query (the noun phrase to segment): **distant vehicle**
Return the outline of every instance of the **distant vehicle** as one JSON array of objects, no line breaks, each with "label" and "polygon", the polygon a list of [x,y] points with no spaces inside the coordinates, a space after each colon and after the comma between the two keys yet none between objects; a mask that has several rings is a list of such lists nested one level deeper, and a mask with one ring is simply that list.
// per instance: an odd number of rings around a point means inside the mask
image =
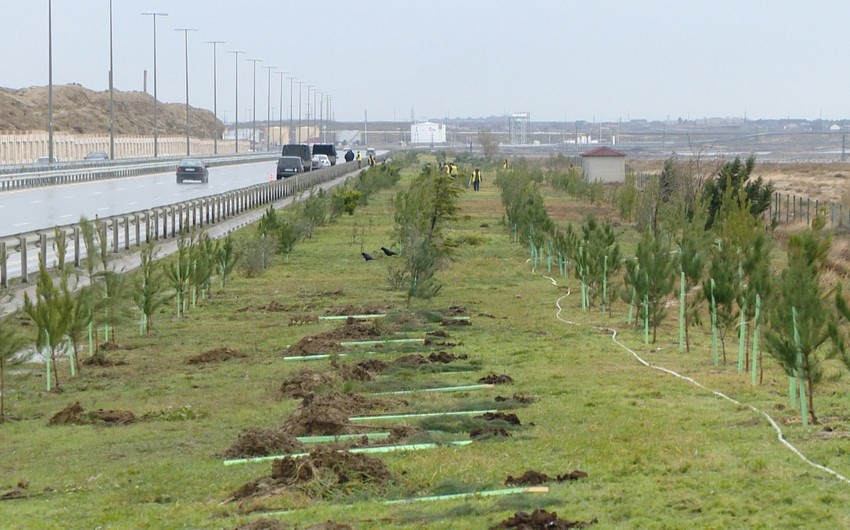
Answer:
[{"label": "distant vehicle", "polygon": [[312,154],[309,145],[305,144],[285,144],[282,149],[282,156],[296,156],[301,158],[305,171],[309,171],[311,167],[311,158]]},{"label": "distant vehicle", "polygon": [[366,153],[367,156],[371,156],[375,157],[376,155],[376,150],[373,148],[367,148]]},{"label": "distant vehicle", "polygon": [[299,173],[304,172],[304,167],[301,158],[297,156],[283,156],[278,159],[276,176],[278,181],[284,178],[288,178]]},{"label": "distant vehicle", "polygon": [[35,162],[36,165],[44,165],[55,164],[59,162],[57,158],[55,157],[39,157]]},{"label": "distant vehicle", "polygon": [[331,165],[336,165],[337,155],[336,147],[332,144],[313,144],[312,151],[312,155],[322,154],[327,156],[330,161]]},{"label": "distant vehicle", "polygon": [[181,160],[176,169],[176,179],[177,183],[181,183],[185,180],[199,180],[203,183],[208,183],[208,169],[204,161],[197,159],[189,158]]},{"label": "distant vehicle", "polygon": [[102,151],[93,151],[95,152],[90,152],[85,155],[84,160],[91,161],[96,161],[109,160],[109,156],[106,152]]},{"label": "distant vehicle", "polygon": [[322,154],[318,154],[312,156],[311,163],[312,169],[321,169],[327,167],[331,167],[331,163],[327,155]]}]

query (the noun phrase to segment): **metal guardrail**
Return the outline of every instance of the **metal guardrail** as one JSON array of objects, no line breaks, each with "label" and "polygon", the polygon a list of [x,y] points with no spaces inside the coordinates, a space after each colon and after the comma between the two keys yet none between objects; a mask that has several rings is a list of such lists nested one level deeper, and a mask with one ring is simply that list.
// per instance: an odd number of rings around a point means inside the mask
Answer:
[{"label": "metal guardrail", "polygon": [[[117,253],[146,244],[151,241],[178,237],[183,230],[217,223],[249,210],[275,202],[327,181],[357,170],[356,162],[338,164],[331,167],[300,174],[290,178],[254,185],[249,187],[127,214],[95,219],[103,246],[111,253]],[[82,245],[79,222],[54,228],[12,235],[0,239],[0,285],[8,288],[11,278],[9,262],[19,261],[21,267],[15,277],[28,284],[30,274],[28,254],[36,254],[47,264],[57,261],[55,253],[55,229],[59,230],[60,237],[67,237],[66,262],[80,268],[85,249]]]},{"label": "metal guardrail", "polygon": [[[159,158],[154,161],[147,159],[132,161],[123,160],[119,162],[100,162],[95,165],[90,163],[55,164],[47,168],[32,168],[15,173],[0,176],[0,192],[4,191],[47,186],[135,176],[169,171],[174,169],[179,161],[186,157]],[[198,156],[194,158],[204,159],[210,167],[238,164],[248,161],[258,161],[276,160],[279,156],[275,151],[241,155]]]}]

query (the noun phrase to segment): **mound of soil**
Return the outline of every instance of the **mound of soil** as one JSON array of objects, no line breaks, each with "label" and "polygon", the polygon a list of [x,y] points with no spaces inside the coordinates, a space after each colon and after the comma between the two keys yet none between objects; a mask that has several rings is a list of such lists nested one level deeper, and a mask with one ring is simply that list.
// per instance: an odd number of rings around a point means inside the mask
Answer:
[{"label": "mound of soil", "polygon": [[272,300],[265,305],[259,306],[248,306],[237,310],[237,312],[262,311],[269,312],[285,312],[293,310],[293,306],[285,306],[274,300]]},{"label": "mound of soil", "polygon": [[371,374],[379,374],[385,372],[390,368],[390,364],[384,361],[377,359],[369,359],[365,360],[359,361],[355,364],[359,367],[367,371]]},{"label": "mound of soil", "polygon": [[430,332],[426,333],[426,336],[432,337],[447,338],[450,336],[448,332],[444,330],[437,330]]},{"label": "mound of soil", "polygon": [[487,421],[503,421],[511,425],[521,425],[520,421],[516,414],[512,413],[501,413],[503,412],[489,413],[489,412],[482,415],[473,417],[476,419],[483,419]]},{"label": "mound of soil", "polygon": [[409,426],[392,427],[390,436],[382,443],[388,445],[394,445],[399,444],[417,435],[426,432],[420,428]]},{"label": "mound of soil", "polygon": [[433,352],[428,356],[428,360],[432,363],[440,363],[447,364],[452,362],[456,360],[464,360],[468,359],[468,354],[459,354],[455,355],[444,351],[439,351],[437,352]]},{"label": "mound of soil", "polygon": [[543,473],[531,470],[528,470],[518,477],[508,476],[504,483],[509,486],[533,486],[542,484],[553,480],[558,482],[571,481],[583,478],[587,478],[588,474],[584,471],[576,470],[566,474],[558,475],[553,478]]},{"label": "mound of soil", "polygon": [[428,337],[426,336],[424,340],[423,345],[428,346],[449,347],[453,347],[459,344],[446,341],[438,341],[433,337]]},{"label": "mound of soil", "polygon": [[244,358],[248,356],[241,352],[236,351],[226,347],[221,347],[204,352],[196,356],[191,357],[186,361],[189,365],[225,361],[236,358]]},{"label": "mound of soil", "polygon": [[[308,456],[297,458],[287,457],[273,461],[271,476],[254,480],[242,486],[230,497],[233,500],[269,494],[283,488],[302,486],[316,480],[321,480],[323,490],[352,483],[357,484],[375,484],[383,487],[392,480],[392,476],[383,460],[360,454],[353,454],[324,447],[311,452]],[[313,489],[304,491],[308,493],[314,493]]]},{"label": "mound of soil", "polygon": [[296,437],[280,428],[267,430],[251,428],[242,432],[234,443],[222,454],[226,458],[247,458],[261,456],[303,452],[304,446]]},{"label": "mound of soil", "polygon": [[283,429],[294,436],[350,434],[360,432],[361,428],[355,425],[349,424],[348,417],[365,412],[387,407],[392,401],[384,399],[369,398],[356,394],[345,394],[337,392],[322,394],[312,394],[305,397],[301,406],[292,413],[283,424]]},{"label": "mound of soil", "polygon": [[337,381],[337,376],[332,372],[319,372],[307,369],[303,369],[290,378],[283,381],[280,388],[280,392],[283,397],[301,399],[314,392],[321,387],[328,387],[334,385]]},{"label": "mound of soil", "polygon": [[478,380],[478,383],[493,384],[510,384],[514,382],[514,381],[510,376],[506,375],[500,375],[492,374],[487,376],[483,377]]},{"label": "mound of soil", "polygon": [[460,327],[471,326],[472,324],[471,320],[467,319],[452,319],[443,319],[440,324],[441,326],[446,327]]},{"label": "mound of soil", "polygon": [[364,382],[373,380],[372,374],[367,370],[355,364],[344,364],[338,366],[338,372],[344,381],[359,381]]},{"label": "mound of soil", "polygon": [[262,518],[250,522],[236,528],[236,530],[289,530],[291,527],[277,520]]},{"label": "mound of soil", "polygon": [[419,365],[430,364],[430,362],[427,358],[422,355],[418,354],[409,354],[396,358],[393,362],[393,364],[402,365]]},{"label": "mound of soil", "polygon": [[99,349],[95,354],[82,360],[82,364],[85,366],[102,367],[111,367],[123,365],[127,365],[127,361],[108,359]]},{"label": "mound of soil", "polygon": [[462,306],[451,306],[445,310],[441,311],[442,314],[446,316],[468,316],[469,314],[468,310]]},{"label": "mound of soil", "polygon": [[85,412],[78,401],[69,405],[64,409],[53,416],[49,421],[49,425],[77,424],[78,425],[101,423],[112,425],[121,425],[137,421],[137,418],[133,412],[125,410],[107,410],[101,409],[91,412]]},{"label": "mound of soil", "polygon": [[487,426],[480,428],[474,429],[468,434],[472,440],[480,440],[499,437],[511,437],[511,434],[504,429],[500,427]]},{"label": "mound of soil", "polygon": [[346,305],[329,308],[325,312],[327,316],[365,315],[384,314],[387,312],[388,308],[377,305],[353,306],[355,305]]},{"label": "mound of soil", "polygon": [[298,341],[283,352],[283,356],[300,356],[319,355],[340,352],[346,349],[338,343],[339,341],[332,339],[319,336],[307,336]]},{"label": "mound of soil", "polygon": [[318,322],[318,316],[308,313],[298,313],[290,315],[289,326],[301,325]]},{"label": "mound of soil", "polygon": [[518,403],[527,404],[533,403],[538,400],[536,397],[519,394],[514,394],[512,397],[496,396],[495,399],[496,402],[503,402],[507,401],[512,400]]},{"label": "mound of soil", "polygon": [[360,320],[352,318],[347,318],[343,326],[330,331],[322,336],[342,341],[365,340],[374,339],[386,334],[380,323],[374,320]]},{"label": "mound of soil", "polygon": [[120,350],[125,348],[113,341],[106,341],[106,342],[99,344],[97,348],[97,352],[106,352]]},{"label": "mound of soil", "polygon": [[536,509],[530,514],[523,512],[516,512],[515,515],[501,522],[492,528],[497,529],[541,530],[557,530],[577,528],[586,528],[598,522],[599,521],[595,518],[588,522],[564,520],[559,518],[556,512],[548,512],[542,509]]}]

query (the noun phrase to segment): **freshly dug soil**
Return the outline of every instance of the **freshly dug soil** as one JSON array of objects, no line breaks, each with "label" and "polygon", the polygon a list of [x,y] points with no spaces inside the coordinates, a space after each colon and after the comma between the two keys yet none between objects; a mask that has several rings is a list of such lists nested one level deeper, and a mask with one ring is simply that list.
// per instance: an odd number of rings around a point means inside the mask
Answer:
[{"label": "freshly dug soil", "polygon": [[483,419],[487,421],[503,421],[511,425],[521,425],[520,421],[516,414],[512,413],[500,413],[502,412],[490,413],[489,412],[482,415],[473,417],[476,419]]},{"label": "freshly dug soil", "polygon": [[389,437],[380,443],[387,445],[395,445],[400,444],[413,437],[414,436],[424,432],[422,429],[410,426],[400,426],[391,428],[391,433]]},{"label": "freshly dug soil", "polygon": [[437,352],[433,352],[428,356],[428,360],[432,363],[442,363],[447,364],[452,362],[456,360],[464,360],[468,359],[468,354],[459,354],[455,355],[444,351],[439,351]]},{"label": "freshly dug soil", "polygon": [[518,403],[527,404],[533,403],[537,401],[537,397],[518,394],[514,394],[512,397],[496,396],[495,399],[496,402],[503,402],[507,401],[512,400]]},{"label": "freshly dug soil", "polygon": [[393,364],[402,365],[419,365],[430,364],[430,362],[427,358],[420,354],[409,354],[396,358],[393,362]]},{"label": "freshly dug soil", "polygon": [[318,316],[308,313],[295,313],[290,316],[289,326],[303,325],[305,324],[318,322]]},{"label": "freshly dug soil", "polygon": [[237,312],[259,311],[274,312],[285,312],[291,310],[291,307],[285,306],[274,300],[271,300],[269,303],[263,306],[250,306],[239,309]]},{"label": "freshly dug soil", "polygon": [[500,375],[493,374],[480,378],[477,383],[494,384],[510,384],[514,382],[514,381],[510,376],[506,375]]},{"label": "freshly dug soil", "polygon": [[304,445],[296,439],[296,437],[281,428],[267,430],[251,428],[242,432],[232,446],[223,453],[224,458],[247,458],[260,456],[295,453],[304,451]]},{"label": "freshly dug soil", "polygon": [[303,369],[288,379],[284,380],[280,388],[281,397],[290,398],[301,399],[314,392],[321,387],[330,387],[338,382],[337,376],[332,372],[319,372],[308,369]]},{"label": "freshly dug soil", "polygon": [[349,434],[361,432],[362,428],[352,424],[347,420],[350,416],[386,407],[394,402],[385,399],[369,398],[356,394],[345,394],[337,392],[331,392],[324,394],[310,394],[303,399],[302,405],[291,414],[283,424],[283,429],[295,436]]},{"label": "freshly dug soil", "polygon": [[471,326],[472,324],[471,320],[447,319],[443,319],[440,324],[441,326],[446,327],[460,327]]},{"label": "freshly dug soil", "polygon": [[564,520],[559,518],[556,512],[548,512],[542,509],[536,509],[530,514],[523,512],[516,512],[515,515],[501,522],[492,528],[497,529],[540,530],[557,530],[577,528],[586,528],[598,522],[599,521],[595,518],[588,522]]},{"label": "freshly dug soil", "polygon": [[386,333],[379,321],[373,320],[360,320],[352,318],[347,318],[343,326],[330,331],[323,335],[328,338],[344,341],[366,340],[373,339],[380,337]]},{"label": "freshly dug soil", "polygon": [[351,364],[347,364],[339,365],[337,371],[344,381],[359,381],[364,382],[373,380],[372,374],[367,370],[353,363]]},{"label": "freshly dug soil", "polygon": [[469,314],[468,310],[462,306],[451,306],[445,310],[441,311],[442,314],[446,316],[468,316]]},{"label": "freshly dug soil", "polygon": [[106,341],[106,342],[99,344],[97,348],[97,352],[105,352],[118,350],[125,349],[114,341]]},{"label": "freshly dug soil", "polygon": [[[351,483],[360,484],[368,483],[383,486],[391,481],[392,477],[386,465],[382,460],[361,454],[353,454],[324,447],[311,452],[308,456],[297,458],[287,457],[273,461],[271,476],[254,480],[244,485],[232,494],[231,500],[235,500],[275,493],[282,488],[302,486],[316,480],[322,480],[322,491]],[[306,493],[314,493],[314,491],[307,489]]]},{"label": "freshly dug soil", "polygon": [[371,305],[359,306],[349,305],[346,305],[329,308],[324,312],[328,316],[366,315],[385,314],[389,310],[389,306]]},{"label": "freshly dug soil", "polygon": [[518,477],[508,476],[504,483],[509,486],[530,486],[539,485],[553,480],[558,482],[571,481],[585,478],[589,475],[584,471],[576,470],[566,474],[557,475],[556,477],[550,477],[546,474],[531,470],[529,470]]},{"label": "freshly dug soil", "polygon": [[303,356],[327,354],[344,351],[346,349],[336,340],[319,336],[307,336],[292,345],[283,352],[283,356]]},{"label": "freshly dug soil", "polygon": [[241,352],[236,351],[226,347],[221,347],[204,352],[196,356],[191,357],[186,361],[189,365],[225,361],[236,358],[244,358],[248,356]]},{"label": "freshly dug soil", "polygon": [[367,371],[371,374],[379,374],[385,372],[390,368],[390,364],[384,361],[377,359],[369,359],[365,360],[359,361],[355,364],[359,367]]},{"label": "freshly dug soil", "polygon": [[98,350],[95,354],[82,360],[82,364],[85,366],[102,367],[111,367],[129,364],[125,361],[108,359],[104,353]]},{"label": "freshly dug soil", "polygon": [[236,528],[235,530],[289,530],[291,527],[277,520],[262,518],[250,522]]},{"label": "freshly dug soil", "polygon": [[432,337],[449,338],[449,335],[450,336],[448,332],[444,330],[437,330],[430,332],[426,333],[426,336]]},{"label": "freshly dug soil", "polygon": [[49,425],[75,424],[80,425],[102,423],[113,425],[120,425],[134,422],[138,420],[133,412],[125,410],[107,410],[101,409],[91,412],[85,412],[78,401],[69,405],[64,409],[53,416],[49,421]]},{"label": "freshly dug soil", "polygon": [[511,434],[504,429],[500,427],[487,426],[480,428],[474,429],[468,434],[472,440],[479,440],[500,437],[511,437]]}]

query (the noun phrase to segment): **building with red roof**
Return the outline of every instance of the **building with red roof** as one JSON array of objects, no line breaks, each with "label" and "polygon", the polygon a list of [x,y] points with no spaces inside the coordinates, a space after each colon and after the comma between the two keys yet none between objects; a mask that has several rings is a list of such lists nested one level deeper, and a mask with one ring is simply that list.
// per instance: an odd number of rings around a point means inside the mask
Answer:
[{"label": "building with red roof", "polygon": [[582,168],[586,177],[589,181],[616,182],[623,183],[625,178],[625,162],[626,154],[606,146],[601,146],[581,154],[582,160]]}]

